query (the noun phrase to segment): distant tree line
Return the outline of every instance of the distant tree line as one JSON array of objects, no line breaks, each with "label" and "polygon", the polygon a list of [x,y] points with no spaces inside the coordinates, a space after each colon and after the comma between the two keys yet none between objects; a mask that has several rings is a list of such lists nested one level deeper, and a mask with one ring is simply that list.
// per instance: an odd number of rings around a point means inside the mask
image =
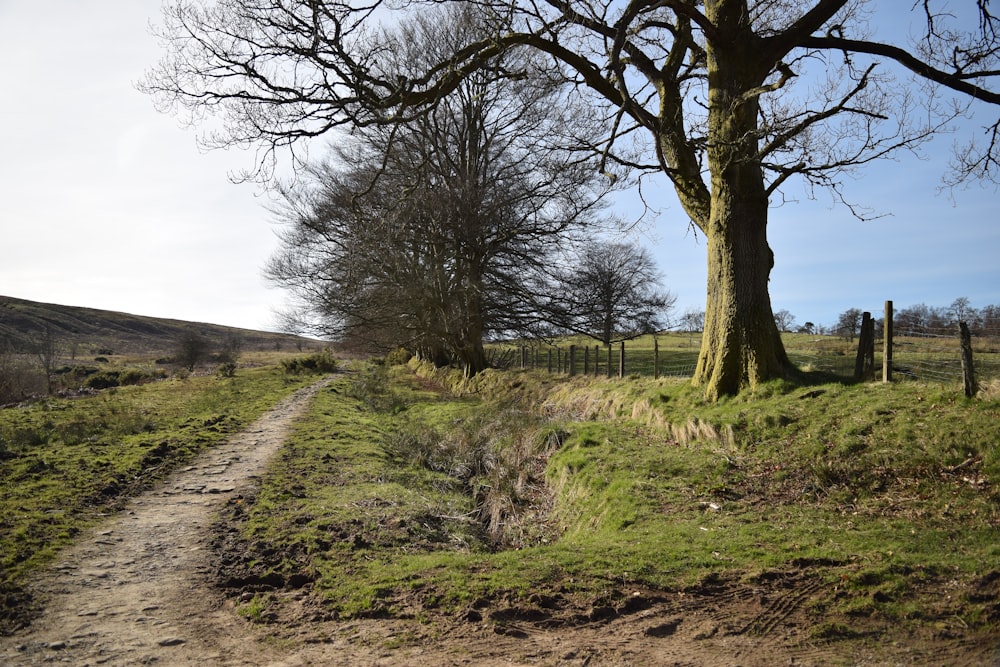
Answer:
[{"label": "distant tree line", "polygon": [[[947,306],[929,306],[922,303],[895,310],[893,314],[893,324],[896,335],[904,336],[911,335],[941,334],[956,331],[960,322],[966,322],[973,336],[1000,336],[1000,304],[988,305],[978,309],[974,308],[967,297],[959,297]],[[775,311],[776,323],[781,331],[815,334],[833,334],[852,340],[859,334],[864,310],[852,307],[839,314],[835,323],[826,327],[809,322],[799,327],[795,322],[795,318],[787,310]],[[877,331],[881,329],[882,319],[879,312],[872,312]]]}]

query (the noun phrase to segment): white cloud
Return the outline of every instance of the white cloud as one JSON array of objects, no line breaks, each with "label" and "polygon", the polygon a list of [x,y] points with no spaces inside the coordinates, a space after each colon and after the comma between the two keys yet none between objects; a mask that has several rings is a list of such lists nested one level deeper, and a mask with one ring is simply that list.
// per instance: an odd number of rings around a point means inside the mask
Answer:
[{"label": "white cloud", "polygon": [[14,297],[257,328],[269,326],[283,295],[264,286],[259,270],[277,244],[266,211],[251,185],[237,186],[228,181],[228,172],[248,166],[246,153],[230,152],[203,153],[197,148],[194,133],[180,129],[175,119],[159,114],[134,85],[160,56],[158,43],[148,32],[149,21],[158,19],[160,0],[86,0],[40,3],[30,0],[5,0],[0,6],[0,86],[9,102],[0,107],[0,139],[5,155],[0,164],[0,228],[5,259],[0,265],[0,293]]}]

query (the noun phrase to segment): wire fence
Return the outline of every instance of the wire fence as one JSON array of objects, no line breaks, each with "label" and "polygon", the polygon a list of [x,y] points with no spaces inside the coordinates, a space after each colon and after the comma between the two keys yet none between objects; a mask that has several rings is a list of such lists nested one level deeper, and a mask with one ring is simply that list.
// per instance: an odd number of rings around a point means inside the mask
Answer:
[{"label": "wire fence", "polygon": [[[556,345],[537,344],[520,348],[519,367],[524,368],[539,369],[554,373],[611,377],[645,376],[650,377],[690,377],[694,375],[701,337],[682,337],[677,334],[667,334],[658,337],[646,336],[634,340],[616,342],[609,346],[584,343],[567,343]],[[660,341],[670,343],[664,346]]]},{"label": "wire fence", "polygon": [[[908,379],[942,383],[962,383],[964,378],[961,345],[957,326],[952,327],[928,328],[919,329],[911,327],[893,336],[893,377],[902,380]],[[972,348],[973,370],[977,381],[981,383],[1000,380],[1000,337],[972,336]]]},{"label": "wire fence", "polygon": [[[695,374],[701,334],[670,332],[607,345],[595,345],[584,341],[566,342],[556,345],[537,344],[521,346],[508,356],[510,365],[568,375],[587,375],[601,377],[690,377]],[[962,386],[965,378],[958,325],[942,327],[907,328],[894,334],[892,340],[892,379],[896,381],[917,381]],[[785,334],[786,353],[793,364],[806,371],[821,372],[846,379],[854,378],[858,361],[859,339],[852,337],[827,335]],[[1000,382],[1000,336],[981,335],[971,337],[975,378],[978,383]],[[881,379],[884,353],[883,332],[880,326],[875,340],[875,352],[871,361],[876,371],[868,376]]]}]

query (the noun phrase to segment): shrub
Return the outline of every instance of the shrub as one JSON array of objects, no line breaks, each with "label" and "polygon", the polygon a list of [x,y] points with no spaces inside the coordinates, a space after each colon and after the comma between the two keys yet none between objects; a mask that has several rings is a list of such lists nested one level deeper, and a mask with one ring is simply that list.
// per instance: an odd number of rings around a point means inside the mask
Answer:
[{"label": "shrub", "polygon": [[336,360],[328,349],[307,356],[284,360],[281,361],[281,365],[284,372],[291,374],[314,373],[330,373],[336,371],[338,366]]},{"label": "shrub", "polygon": [[413,354],[408,350],[402,347],[400,347],[387,354],[385,359],[385,363],[390,366],[402,365],[406,365],[413,356]]},{"label": "shrub", "polygon": [[137,368],[126,368],[119,372],[118,380],[120,385],[125,386],[139,384],[152,378],[149,374]]},{"label": "shrub", "polygon": [[226,361],[218,366],[216,373],[220,378],[232,378],[236,376],[237,364],[232,361]]},{"label": "shrub", "polygon": [[120,386],[119,371],[107,370],[88,376],[84,382],[83,386],[90,389],[100,390]]}]

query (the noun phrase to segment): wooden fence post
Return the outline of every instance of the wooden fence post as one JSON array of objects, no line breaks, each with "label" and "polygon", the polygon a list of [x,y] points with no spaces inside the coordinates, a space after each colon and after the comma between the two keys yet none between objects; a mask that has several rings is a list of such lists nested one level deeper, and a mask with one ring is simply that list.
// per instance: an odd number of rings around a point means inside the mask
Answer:
[{"label": "wooden fence post", "polygon": [[893,323],[893,302],[887,299],[885,306],[883,332],[883,383],[891,382],[892,378],[893,334],[894,336]]},{"label": "wooden fence post", "polygon": [[553,371],[552,356],[552,348],[549,348],[547,352],[548,352],[547,370],[550,375]]},{"label": "wooden fence post", "polygon": [[571,377],[576,375],[576,346],[571,344],[569,348],[568,365],[568,373]]},{"label": "wooden fence post", "polygon": [[855,380],[860,380],[870,377],[874,371],[874,321],[869,312],[864,312],[863,314],[855,366],[854,375]]},{"label": "wooden fence post", "polygon": [[659,375],[659,354],[658,341],[654,334],[654,354],[653,371],[653,375],[654,379],[658,379]]},{"label": "wooden fence post", "polygon": [[584,370],[583,372],[584,376],[588,376],[590,371],[589,366],[590,356],[589,349],[589,345],[584,347]]},{"label": "wooden fence post", "polygon": [[623,340],[620,344],[620,350],[619,365],[618,378],[625,378],[625,343]]},{"label": "wooden fence post", "polygon": [[962,357],[962,363],[964,387],[965,396],[971,398],[975,396],[978,390],[974,375],[973,360],[973,353],[971,341],[971,335],[966,322],[960,322],[960,330]]}]

